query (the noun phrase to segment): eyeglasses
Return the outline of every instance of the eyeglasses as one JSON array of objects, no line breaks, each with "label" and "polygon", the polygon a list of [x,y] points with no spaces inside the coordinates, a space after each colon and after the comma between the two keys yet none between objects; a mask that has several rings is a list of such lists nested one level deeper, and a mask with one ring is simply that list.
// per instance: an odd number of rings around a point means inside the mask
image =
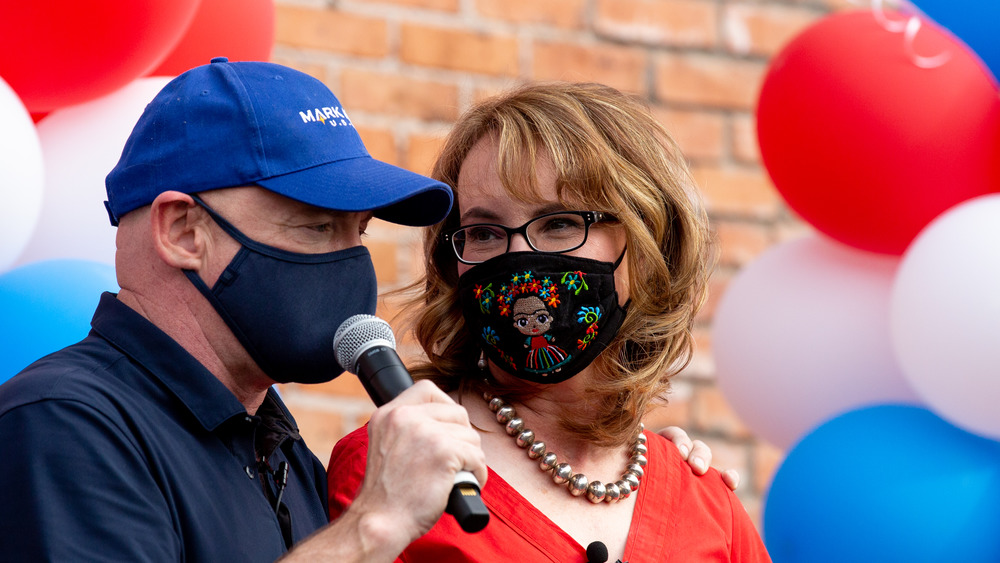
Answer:
[{"label": "eyeglasses", "polygon": [[616,220],[612,215],[596,211],[565,211],[545,214],[534,218],[517,228],[513,228],[497,224],[484,223],[470,225],[442,234],[442,239],[451,245],[459,261],[466,264],[478,264],[509,251],[511,239],[516,234],[521,234],[533,250],[552,253],[565,253],[579,248],[585,244],[592,224]]}]

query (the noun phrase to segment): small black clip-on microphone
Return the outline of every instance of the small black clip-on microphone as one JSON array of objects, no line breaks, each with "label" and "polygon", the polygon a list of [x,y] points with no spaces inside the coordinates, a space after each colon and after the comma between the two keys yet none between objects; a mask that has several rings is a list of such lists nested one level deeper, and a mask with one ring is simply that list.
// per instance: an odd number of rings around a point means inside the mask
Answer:
[{"label": "small black clip-on microphone", "polygon": [[[381,406],[390,401],[413,384],[413,379],[395,351],[395,339],[389,324],[381,318],[371,315],[360,314],[347,318],[336,331],[333,341],[334,353],[339,364],[347,370],[357,375],[366,391],[376,405]],[[462,529],[469,533],[481,531],[489,522],[489,512],[481,499],[479,483],[471,472],[459,471],[455,477],[455,482],[449,497],[445,511],[454,516]]]},{"label": "small black clip-on microphone", "polygon": [[277,472],[275,476],[275,480],[277,492],[274,508],[275,512],[277,513],[281,504],[282,497],[288,482],[289,466],[285,460],[279,463]]},{"label": "small black clip-on microphone", "polygon": [[586,549],[587,563],[604,563],[608,560],[609,554],[606,546],[603,542],[595,541],[589,544]]}]

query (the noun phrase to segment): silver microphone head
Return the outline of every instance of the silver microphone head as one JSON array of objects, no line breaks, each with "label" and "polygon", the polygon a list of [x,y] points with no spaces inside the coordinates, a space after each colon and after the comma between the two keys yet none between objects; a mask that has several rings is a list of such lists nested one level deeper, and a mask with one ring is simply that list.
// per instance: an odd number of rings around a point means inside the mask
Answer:
[{"label": "silver microphone head", "polygon": [[335,333],[333,340],[333,348],[337,362],[346,370],[356,374],[357,362],[363,352],[376,345],[382,345],[395,349],[396,343],[391,327],[386,321],[374,315],[358,314],[350,317],[343,322]]}]

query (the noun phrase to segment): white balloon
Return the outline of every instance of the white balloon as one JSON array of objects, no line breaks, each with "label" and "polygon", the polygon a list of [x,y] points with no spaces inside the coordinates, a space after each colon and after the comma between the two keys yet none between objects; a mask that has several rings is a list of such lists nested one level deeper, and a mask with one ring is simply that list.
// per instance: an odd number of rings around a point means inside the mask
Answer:
[{"label": "white balloon", "polygon": [[892,292],[890,320],[893,346],[905,375],[915,390],[935,413],[970,432],[1000,440],[1000,272],[1000,193],[969,200],[940,215],[921,232],[904,253]]},{"label": "white balloon", "polygon": [[30,114],[18,96],[4,80],[0,77],[0,203],[0,273],[9,268],[23,251],[36,228],[42,207],[44,183],[44,169],[41,145],[36,129]]},{"label": "white balloon", "polygon": [[818,425],[842,412],[877,403],[919,403],[903,376],[891,349],[888,322],[889,294],[899,258],[866,253],[814,235],[774,246],[736,275],[722,296],[713,323],[712,345],[719,387],[742,420],[759,436],[785,450]]},{"label": "white balloon", "polygon": [[104,180],[119,159],[126,140],[145,107],[170,79],[166,77],[139,78],[123,88],[99,99],[54,111],[37,125],[45,162],[45,194],[38,226],[18,260],[18,264],[61,258],[76,258],[114,265],[116,229],[111,226],[103,202],[107,199]]}]

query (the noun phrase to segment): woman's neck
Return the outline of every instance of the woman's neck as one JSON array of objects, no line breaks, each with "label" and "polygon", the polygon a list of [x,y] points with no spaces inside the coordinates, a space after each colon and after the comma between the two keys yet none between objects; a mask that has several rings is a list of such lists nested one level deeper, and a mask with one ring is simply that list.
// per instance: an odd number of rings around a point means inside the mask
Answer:
[{"label": "woman's neck", "polygon": [[[524,398],[510,402],[524,423],[524,427],[533,430],[537,439],[546,443],[550,450],[558,451],[560,460],[580,466],[588,466],[596,460],[606,460],[610,455],[617,459],[619,450],[624,452],[628,446],[601,445],[576,432],[563,429],[558,421],[568,416],[577,419],[591,416],[596,408],[593,398],[586,392],[594,374],[589,367],[564,382],[539,386],[538,391]],[[509,374],[492,366],[491,375],[501,384],[517,381]],[[482,397],[474,392],[463,397],[463,402],[478,401],[486,405]],[[498,430],[506,435],[501,425],[497,423],[493,413],[489,413],[492,423],[486,430]]]}]

